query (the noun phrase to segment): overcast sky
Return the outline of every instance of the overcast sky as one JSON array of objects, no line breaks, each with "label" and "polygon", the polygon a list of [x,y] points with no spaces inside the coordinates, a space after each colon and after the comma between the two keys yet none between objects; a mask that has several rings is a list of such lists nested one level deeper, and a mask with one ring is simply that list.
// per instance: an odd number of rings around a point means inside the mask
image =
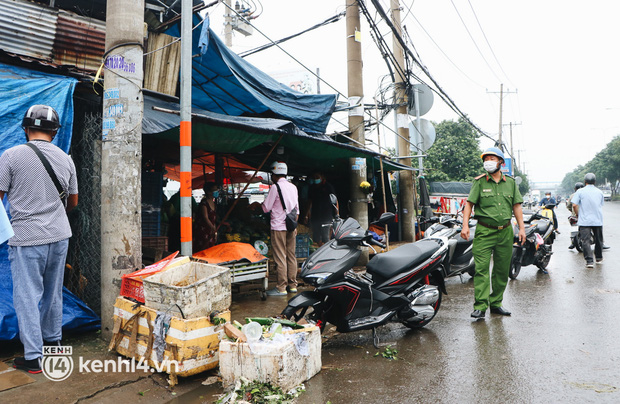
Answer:
[{"label": "overcast sky", "polygon": [[[505,143],[510,147],[508,123],[513,122],[513,143],[515,154],[520,150],[525,170],[533,181],[561,181],[566,173],[587,162],[620,132],[620,71],[617,41],[620,37],[620,2],[615,0],[574,1],[570,0],[520,1],[488,0],[410,0],[401,2],[403,22],[421,59],[435,79],[458,106],[477,125],[496,139],[499,131],[499,99],[500,83],[504,85],[503,112],[503,135]],[[287,42],[281,46],[303,64],[313,70],[319,68],[322,78],[337,90],[321,83],[321,93],[347,93],[345,23],[344,19]],[[274,41],[298,32],[345,10],[345,0],[261,0],[262,14],[251,23]],[[365,103],[371,103],[380,86],[389,82],[384,76],[389,72],[369,34],[368,26],[362,16]],[[280,49],[273,48],[245,58],[267,73],[301,67]],[[249,38],[235,32],[232,49],[238,54],[268,41],[257,30]],[[433,108],[423,117],[436,122],[459,118],[436,95]],[[223,38],[222,18],[224,5],[210,9],[213,30]],[[391,47],[392,39],[387,24],[381,23],[379,27]],[[375,21],[380,21],[370,1],[364,0]],[[386,132],[383,142],[394,143],[393,136]],[[480,142],[483,148],[490,146],[492,141],[484,139]],[[394,128],[393,117],[384,122]],[[423,73],[415,69],[416,74],[428,81]],[[346,124],[346,115],[336,117]],[[384,9],[389,10],[389,3],[383,0]]]}]

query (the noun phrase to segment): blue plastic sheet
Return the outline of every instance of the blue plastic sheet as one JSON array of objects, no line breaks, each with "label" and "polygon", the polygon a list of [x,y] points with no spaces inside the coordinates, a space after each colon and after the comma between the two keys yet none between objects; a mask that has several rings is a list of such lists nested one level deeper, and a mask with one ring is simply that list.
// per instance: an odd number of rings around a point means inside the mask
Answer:
[{"label": "blue plastic sheet", "polygon": [[59,114],[61,126],[53,142],[67,153],[71,144],[73,121],[73,93],[77,80],[73,78],[43,73],[0,63],[0,109],[0,154],[10,147],[25,143],[25,135],[21,125],[24,114],[31,105],[42,104],[52,106]]},{"label": "blue plastic sheet", "polygon": [[[205,32],[201,29],[194,29],[193,34],[192,54],[196,55],[192,60],[192,106],[204,110],[226,115],[236,116],[273,117],[291,121],[304,132],[312,134],[323,134],[334,110],[337,95],[329,94],[314,95],[300,93],[277,81],[230,50],[210,28]],[[180,37],[180,22],[167,30],[165,34]],[[202,21],[194,15],[194,27]]]},{"label": "blue plastic sheet", "polygon": [[[72,78],[33,71],[0,63],[0,129],[0,155],[9,148],[26,142],[24,132],[21,127],[22,119],[29,106],[36,104],[44,104],[52,106],[58,113],[62,125],[53,142],[67,153],[71,143],[73,120],[73,93],[77,80]],[[16,315],[13,307],[11,271],[8,256],[8,246],[6,242],[0,245],[0,340],[10,340],[18,337],[18,327]],[[101,326],[99,317],[78,298],[65,288],[63,294],[63,331],[85,331],[97,329]],[[9,211],[5,200],[0,208]]]}]

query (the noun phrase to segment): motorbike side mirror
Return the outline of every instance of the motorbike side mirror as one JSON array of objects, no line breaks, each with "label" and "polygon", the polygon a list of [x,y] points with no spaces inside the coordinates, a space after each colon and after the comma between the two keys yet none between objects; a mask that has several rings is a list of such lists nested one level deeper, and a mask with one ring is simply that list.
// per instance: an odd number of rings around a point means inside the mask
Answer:
[{"label": "motorbike side mirror", "polygon": [[331,203],[333,208],[334,216],[337,217],[339,216],[338,201],[338,200],[335,194],[329,194],[330,202]]},{"label": "motorbike side mirror", "polygon": [[376,225],[382,225],[393,222],[395,218],[395,214],[391,212],[384,212],[377,221],[372,222],[371,224]]}]

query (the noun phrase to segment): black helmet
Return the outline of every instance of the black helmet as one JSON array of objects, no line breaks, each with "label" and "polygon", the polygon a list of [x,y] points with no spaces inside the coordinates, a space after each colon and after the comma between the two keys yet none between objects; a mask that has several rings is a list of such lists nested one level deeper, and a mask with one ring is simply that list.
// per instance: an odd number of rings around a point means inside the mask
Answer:
[{"label": "black helmet", "polygon": [[29,127],[47,131],[55,131],[60,128],[59,117],[56,111],[52,107],[45,105],[32,105],[27,111],[24,116],[22,123],[22,128],[29,128]]},{"label": "black helmet", "polygon": [[596,177],[594,173],[587,173],[584,178],[585,185],[586,184],[595,184],[596,182]]},{"label": "black helmet", "polygon": [[574,188],[576,192],[579,189],[584,187],[584,184],[581,182],[576,182]]}]

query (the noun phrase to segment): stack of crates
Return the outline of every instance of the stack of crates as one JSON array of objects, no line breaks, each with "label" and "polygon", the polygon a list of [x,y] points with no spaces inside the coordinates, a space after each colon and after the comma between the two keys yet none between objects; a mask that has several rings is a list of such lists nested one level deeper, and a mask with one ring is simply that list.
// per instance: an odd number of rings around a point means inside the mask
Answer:
[{"label": "stack of crates", "polygon": [[161,217],[162,194],[163,182],[163,174],[160,172],[142,172],[142,237],[151,237],[166,236],[166,234],[162,234]]},{"label": "stack of crates", "polygon": [[309,256],[310,234],[298,234],[296,237],[296,251],[295,249],[296,258],[306,258]]}]

